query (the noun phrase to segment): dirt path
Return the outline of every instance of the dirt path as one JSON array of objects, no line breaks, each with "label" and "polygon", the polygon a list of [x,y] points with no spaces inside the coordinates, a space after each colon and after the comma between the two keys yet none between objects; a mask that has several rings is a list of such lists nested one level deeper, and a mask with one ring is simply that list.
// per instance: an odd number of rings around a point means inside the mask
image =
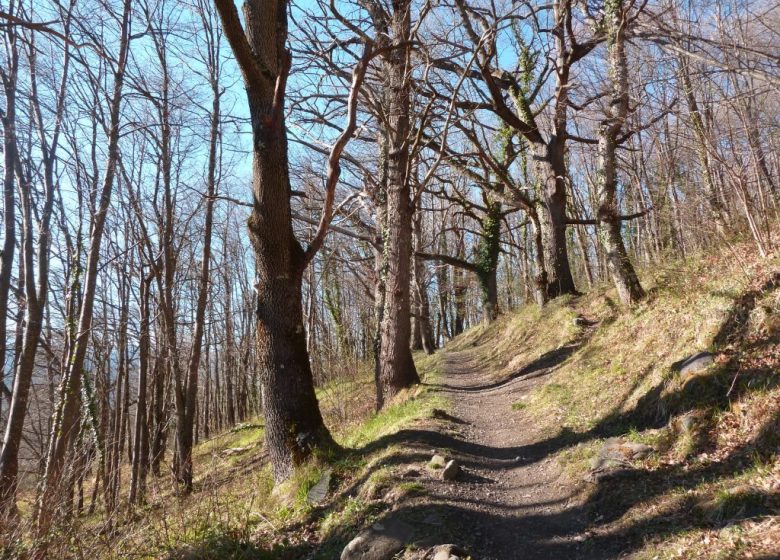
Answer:
[{"label": "dirt path", "polygon": [[559,349],[528,365],[508,380],[497,383],[468,352],[448,352],[444,357],[444,373],[440,389],[451,402],[451,417],[442,419],[438,425],[439,438],[434,437],[425,441],[430,452],[437,450],[460,461],[465,470],[457,482],[443,482],[432,476],[425,481],[425,495],[406,508],[421,529],[432,534],[431,542],[447,539],[466,548],[476,559],[579,559],[616,558],[620,555],[615,546],[606,547],[602,541],[598,548],[589,543],[586,534],[589,514],[582,506],[576,492],[576,485],[567,480],[553,454],[567,443],[561,438],[545,439],[536,428],[532,417],[512,409],[512,405],[546,378],[550,371],[574,351],[576,345]]}]

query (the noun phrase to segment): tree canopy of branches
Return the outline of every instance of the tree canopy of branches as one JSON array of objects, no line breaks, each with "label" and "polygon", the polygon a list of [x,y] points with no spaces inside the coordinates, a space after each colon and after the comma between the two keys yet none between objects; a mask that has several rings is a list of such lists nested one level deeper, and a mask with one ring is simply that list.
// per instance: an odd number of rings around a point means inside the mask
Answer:
[{"label": "tree canopy of branches", "polygon": [[[649,0],[553,1],[521,0],[246,0],[240,8],[231,0],[10,0],[0,8],[3,180],[0,274],[0,517],[5,528],[28,520],[42,541],[70,518],[101,511],[109,530],[124,512],[148,501],[150,483],[161,484],[170,471],[175,493],[190,494],[198,475],[192,456],[198,442],[258,417],[275,482],[283,482],[314,455],[328,458],[343,451],[323,417],[317,390],[358,370],[373,372],[377,409],[387,406],[399,392],[420,382],[412,351],[432,352],[465,329],[522,305],[539,305],[610,280],[623,307],[646,298],[642,273],[670,259],[747,237],[764,257],[776,249],[780,185],[780,11],[771,2]],[[18,509],[20,496],[35,507]]]}]

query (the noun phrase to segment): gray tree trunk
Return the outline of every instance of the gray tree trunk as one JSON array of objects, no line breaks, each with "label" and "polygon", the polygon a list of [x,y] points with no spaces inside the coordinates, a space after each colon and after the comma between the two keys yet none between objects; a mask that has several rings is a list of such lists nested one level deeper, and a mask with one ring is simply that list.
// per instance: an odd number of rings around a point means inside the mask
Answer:
[{"label": "gray tree trunk", "polygon": [[625,15],[622,0],[615,0],[608,4],[608,10],[605,15],[609,72],[612,79],[610,100],[607,117],[602,121],[599,129],[597,194],[599,201],[599,206],[597,216],[600,239],[605,251],[608,269],[617,289],[621,302],[625,305],[630,305],[642,299],[645,295],[625,247],[621,232],[621,222],[617,208],[616,192],[617,188],[617,161],[616,152],[618,135],[622,132],[629,109],[628,70],[625,48]]}]

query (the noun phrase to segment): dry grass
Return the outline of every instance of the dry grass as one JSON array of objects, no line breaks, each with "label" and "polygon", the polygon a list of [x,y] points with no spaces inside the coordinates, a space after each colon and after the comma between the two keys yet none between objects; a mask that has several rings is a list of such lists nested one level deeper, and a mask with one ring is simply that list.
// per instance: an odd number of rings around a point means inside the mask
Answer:
[{"label": "dry grass", "polygon": [[[652,286],[649,300],[629,310],[619,310],[612,290],[606,287],[557,305],[600,322],[584,343],[549,376],[548,380],[517,407],[525,417],[534,419],[549,438],[565,434],[577,443],[563,448],[558,455],[568,475],[581,481],[605,437],[619,436],[652,444],[659,452],[634,466],[638,473],[625,482],[584,486],[594,510],[613,512],[593,524],[592,539],[625,534],[627,543],[634,539],[637,558],[756,558],[780,551],[780,463],[777,452],[780,447],[780,290],[765,284],[780,268],[780,258],[761,260],[744,247],[727,254],[690,260],[645,277],[645,284]],[[507,318],[492,332],[482,332],[478,336],[501,346],[505,353],[508,339],[543,343],[532,352],[524,343],[517,346],[523,364],[534,354],[546,353],[578,336],[563,321],[566,313],[557,307],[535,321],[528,321],[529,310]],[[716,353],[716,364],[693,378],[682,380],[672,367],[675,363],[703,349]],[[698,426],[691,433],[678,429],[682,414],[695,414]],[[512,369],[504,367],[500,375],[509,375]]]},{"label": "dry grass", "polygon": [[[761,289],[780,265],[778,258],[759,260],[748,248],[738,247],[721,255],[702,257],[645,272],[643,282],[651,290],[648,300],[631,309],[621,309],[610,286],[602,286],[581,297],[559,299],[541,310],[532,305],[503,316],[491,326],[478,326],[452,341],[450,350],[468,350],[499,379],[522,375],[531,366],[554,368],[544,383],[513,409],[533,422],[541,437],[566,436],[557,457],[570,477],[580,481],[605,438],[616,436],[652,444],[658,452],[634,465],[633,479],[593,485],[581,483],[586,502],[596,511],[590,539],[624,538],[637,558],[770,558],[780,543],[780,465],[777,454],[780,439],[780,289]],[[118,515],[110,532],[101,512],[76,519],[53,539],[53,554],[65,558],[277,558],[319,550],[319,558],[334,558],[353,530],[381,513],[381,496],[389,490],[412,494],[420,489],[399,483],[389,465],[401,461],[408,451],[391,442],[392,434],[421,421],[446,404],[426,387],[402,394],[378,416],[373,409],[374,388],[370,368],[353,363],[342,379],[317,390],[324,414],[340,444],[357,451],[324,462],[316,460],[302,468],[290,482],[275,491],[263,452],[261,422],[255,421],[201,443],[196,450],[196,493],[184,499],[173,494],[168,476],[152,482],[148,507]],[[673,370],[674,363],[702,349],[717,353],[716,365],[684,382]],[[327,467],[333,468],[336,490],[321,507],[306,504],[305,495]],[[417,356],[418,367],[431,381],[440,371],[439,356]],[[687,432],[678,428],[683,414],[695,414],[697,428]],[[598,323],[593,328],[575,325],[578,314]]]},{"label": "dry grass", "polygon": [[[344,378],[317,390],[324,416],[338,442],[349,451],[337,457],[313,460],[299,469],[293,479],[275,489],[263,447],[263,428],[261,419],[252,420],[200,443],[194,450],[195,490],[191,496],[181,497],[174,493],[172,479],[169,474],[149,479],[148,503],[141,508],[114,513],[110,525],[102,510],[76,517],[50,537],[49,550],[50,557],[89,559],[151,558],[277,558],[313,549],[313,543],[320,543],[326,551],[343,546],[343,539],[352,529],[375,513],[372,495],[380,490],[389,474],[381,463],[403,450],[389,446],[368,449],[369,444],[430,416],[434,408],[444,406],[440,398],[425,387],[402,393],[379,414],[374,411],[374,386],[369,365],[354,365],[345,372]],[[316,508],[306,502],[307,492],[320,478],[326,468],[332,468],[335,487],[326,504]],[[31,549],[28,526],[21,526],[3,545],[0,558],[25,557]],[[438,375],[438,358],[417,354],[416,359],[421,374],[430,382]],[[345,490],[353,486],[360,488],[357,495],[346,496]],[[129,474],[126,468],[122,478],[125,483]]]}]

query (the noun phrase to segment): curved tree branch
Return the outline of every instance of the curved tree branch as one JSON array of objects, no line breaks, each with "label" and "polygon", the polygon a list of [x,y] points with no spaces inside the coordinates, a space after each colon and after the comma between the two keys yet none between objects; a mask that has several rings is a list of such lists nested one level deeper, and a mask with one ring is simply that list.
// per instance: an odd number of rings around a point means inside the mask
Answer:
[{"label": "curved tree branch", "polygon": [[325,190],[325,199],[322,212],[317,231],[305,252],[301,265],[301,270],[305,269],[322,246],[334,213],[333,207],[336,187],[341,173],[340,161],[342,153],[355,132],[357,125],[357,111],[359,94],[370,60],[376,55],[371,42],[367,42],[363,55],[353,70],[351,87],[348,100],[347,125],[337,139],[330,152],[328,159],[328,167]]}]

